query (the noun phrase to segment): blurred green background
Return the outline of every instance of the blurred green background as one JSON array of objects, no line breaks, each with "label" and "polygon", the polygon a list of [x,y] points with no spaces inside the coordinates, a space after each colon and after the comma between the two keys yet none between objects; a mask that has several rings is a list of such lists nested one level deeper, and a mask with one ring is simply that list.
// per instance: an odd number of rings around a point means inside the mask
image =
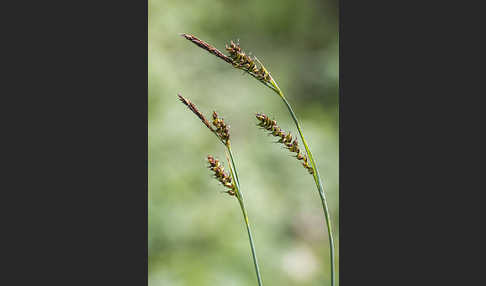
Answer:
[{"label": "blurred green background", "polygon": [[297,133],[286,108],[277,95],[257,81],[181,37],[179,33],[192,34],[224,51],[224,44],[239,38],[243,50],[257,56],[265,65],[277,81],[294,108],[315,158],[327,191],[336,237],[336,243],[339,248],[338,143],[338,1],[287,1],[281,0],[253,1],[197,1],[149,0],[149,80],[149,285],[235,285],[257,285],[249,244],[240,209],[236,199],[220,192],[224,189],[210,175],[205,158],[209,153],[224,161],[224,148],[199,120],[178,101],[177,92],[188,98],[208,117],[215,109],[231,127],[232,144],[253,232],[264,285],[329,285],[329,261],[328,238],[320,202],[312,176],[283,148],[256,126],[255,112],[263,112],[273,117],[283,129]]}]

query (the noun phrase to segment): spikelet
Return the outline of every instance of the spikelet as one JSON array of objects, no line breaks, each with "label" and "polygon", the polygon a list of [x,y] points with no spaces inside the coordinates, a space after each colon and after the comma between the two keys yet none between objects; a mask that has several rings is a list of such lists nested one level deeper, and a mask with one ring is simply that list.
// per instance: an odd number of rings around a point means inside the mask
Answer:
[{"label": "spikelet", "polygon": [[224,171],[224,167],[220,164],[219,160],[215,159],[213,156],[209,155],[208,154],[207,159],[209,164],[208,168],[212,171],[214,172],[214,176],[224,187],[228,189],[226,192],[230,195],[234,196],[235,194],[235,186],[232,179],[230,175],[229,175]]},{"label": "spikelet", "polygon": [[302,162],[302,164],[307,170],[311,174],[315,173],[314,172],[313,168],[309,165],[308,160],[306,155],[302,153],[299,147],[297,138],[293,139],[292,135],[283,131],[278,125],[276,121],[271,119],[266,115],[257,113],[256,117],[259,121],[258,127],[259,126],[268,131],[274,136],[279,138],[278,142],[283,144],[289,151],[295,153],[295,157]]}]

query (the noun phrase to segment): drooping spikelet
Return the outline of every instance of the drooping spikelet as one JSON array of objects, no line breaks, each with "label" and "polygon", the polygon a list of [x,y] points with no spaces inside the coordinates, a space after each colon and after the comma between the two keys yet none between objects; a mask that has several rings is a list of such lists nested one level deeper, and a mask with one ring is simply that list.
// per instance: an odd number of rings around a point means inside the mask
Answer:
[{"label": "drooping spikelet", "polygon": [[187,99],[178,94],[178,96],[181,102],[189,108],[195,115],[199,117],[204,124],[213,132],[215,132],[214,131],[209,122],[205,117],[197,108],[194,104]]},{"label": "drooping spikelet", "polygon": [[220,164],[219,160],[215,159],[212,155],[208,155],[207,159],[209,164],[208,168],[212,171],[214,172],[214,176],[222,185],[228,189],[226,192],[230,195],[234,196],[235,194],[235,186],[231,177],[224,171],[224,167]]},{"label": "drooping spikelet", "polygon": [[257,113],[256,117],[260,122],[258,125],[263,128],[270,132],[273,136],[280,138],[278,142],[283,144],[288,150],[296,154],[295,156],[297,159],[302,161],[302,164],[307,170],[312,175],[314,172],[313,168],[309,165],[308,160],[306,155],[302,153],[298,145],[297,138],[293,139],[291,134],[285,132],[278,126],[276,121],[271,119],[266,115]]},{"label": "drooping spikelet", "polygon": [[228,144],[230,135],[229,132],[229,126],[225,123],[223,118],[218,117],[218,115],[214,110],[213,112],[213,122],[212,122],[216,129],[215,131],[218,136],[226,145]]}]

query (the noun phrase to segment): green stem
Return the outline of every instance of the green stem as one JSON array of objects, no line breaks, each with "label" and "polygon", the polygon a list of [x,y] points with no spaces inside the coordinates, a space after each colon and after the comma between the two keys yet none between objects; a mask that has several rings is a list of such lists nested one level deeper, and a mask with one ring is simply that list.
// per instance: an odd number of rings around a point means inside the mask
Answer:
[{"label": "green stem", "polygon": [[230,165],[230,171],[232,176],[235,180],[235,184],[236,196],[240,205],[244,219],[249,239],[252,255],[254,265],[259,286],[263,285],[258,264],[258,261],[255,248],[252,234],[248,218],[248,215],[245,207],[244,202],[239,183],[236,167],[235,165],[230,143],[228,142],[226,146],[229,153],[231,162]]},{"label": "green stem", "polygon": [[327,227],[329,240],[330,250],[331,274],[331,285],[335,286],[335,250],[334,243],[333,234],[329,209],[326,197],[318,170],[317,165],[314,159],[302,132],[301,127],[293,110],[290,104],[286,99],[283,93],[275,82],[276,81],[272,80],[277,93],[282,99],[288,109],[295,124],[297,128],[303,144],[312,166],[314,170],[313,175],[322,204]]},{"label": "green stem", "polygon": [[258,283],[259,286],[263,285],[259,269],[258,262],[253,239],[251,229],[249,224],[248,217],[241,195],[240,191],[238,191],[239,194],[238,199],[244,218],[245,223],[250,243],[252,254],[252,256],[256,272]]},{"label": "green stem", "polygon": [[239,187],[239,180],[238,175],[234,161],[234,157],[232,151],[230,142],[228,139],[228,142],[226,146],[229,153],[230,154],[231,164],[233,168],[236,182],[238,185],[238,189]]}]

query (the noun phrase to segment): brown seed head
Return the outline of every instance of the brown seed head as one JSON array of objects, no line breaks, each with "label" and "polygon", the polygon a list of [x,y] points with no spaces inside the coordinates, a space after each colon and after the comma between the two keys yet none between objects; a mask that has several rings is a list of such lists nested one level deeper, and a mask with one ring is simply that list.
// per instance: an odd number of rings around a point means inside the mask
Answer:
[{"label": "brown seed head", "polygon": [[277,143],[281,143],[291,152],[296,153],[295,157],[302,162],[302,164],[307,170],[312,175],[314,171],[312,167],[309,165],[308,160],[306,155],[302,153],[299,147],[297,138],[292,140],[292,135],[283,131],[278,125],[276,121],[271,119],[266,115],[257,113],[256,117],[259,121],[258,127],[259,126],[268,131],[274,136],[280,138]]}]

